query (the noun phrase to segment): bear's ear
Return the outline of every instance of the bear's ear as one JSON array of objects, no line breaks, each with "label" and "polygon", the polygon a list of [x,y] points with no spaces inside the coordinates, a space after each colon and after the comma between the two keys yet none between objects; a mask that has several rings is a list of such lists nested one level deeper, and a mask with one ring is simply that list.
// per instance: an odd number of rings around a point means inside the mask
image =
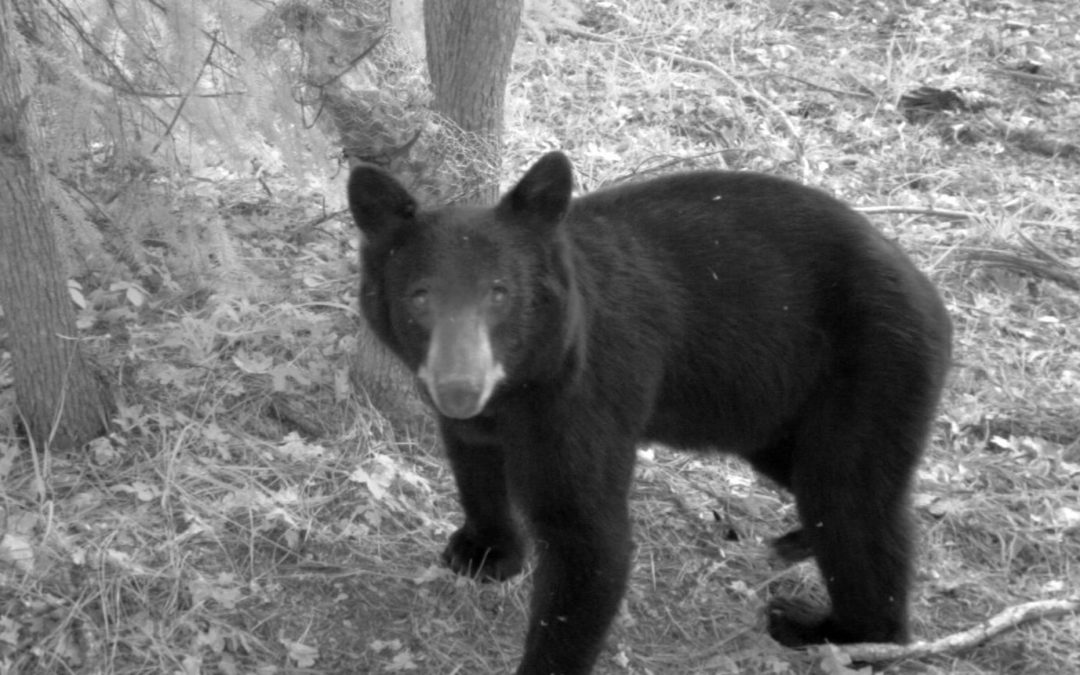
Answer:
[{"label": "bear's ear", "polygon": [[404,187],[392,176],[380,168],[370,165],[359,165],[353,169],[348,181],[347,192],[349,206],[355,222],[362,232],[369,237],[392,230],[395,226],[412,220],[417,210],[417,203]]},{"label": "bear's ear", "polygon": [[561,222],[569,207],[572,189],[572,166],[568,158],[561,152],[555,151],[544,155],[531,167],[513,189],[503,197],[497,208],[500,214],[517,220],[537,221],[553,226]]}]

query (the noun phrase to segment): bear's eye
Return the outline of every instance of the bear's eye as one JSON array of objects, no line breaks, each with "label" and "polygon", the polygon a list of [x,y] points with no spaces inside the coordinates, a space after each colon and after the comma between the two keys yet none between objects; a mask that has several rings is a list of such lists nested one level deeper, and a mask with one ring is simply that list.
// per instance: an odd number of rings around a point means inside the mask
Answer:
[{"label": "bear's eye", "polygon": [[414,309],[419,310],[424,310],[428,307],[429,301],[429,292],[425,289],[417,289],[410,296],[409,300]]},{"label": "bear's eye", "polygon": [[491,289],[491,300],[493,304],[498,305],[504,304],[507,300],[509,296],[509,291],[504,285],[494,284]]}]

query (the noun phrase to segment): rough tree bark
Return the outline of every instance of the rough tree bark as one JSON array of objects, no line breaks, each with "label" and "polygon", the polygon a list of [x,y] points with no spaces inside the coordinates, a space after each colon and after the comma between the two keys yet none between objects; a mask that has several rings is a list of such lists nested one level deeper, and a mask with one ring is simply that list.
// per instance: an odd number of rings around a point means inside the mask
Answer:
[{"label": "rough tree bark", "polygon": [[41,448],[69,449],[93,438],[104,430],[107,418],[104,391],[81,356],[76,336],[75,318],[68,292],[53,228],[32,157],[33,120],[28,97],[20,83],[20,65],[16,53],[12,0],[0,0],[0,303],[9,329],[16,402],[30,438]]},{"label": "rough tree bark", "polygon": [[424,0],[425,35],[428,67],[435,96],[434,109],[455,123],[475,141],[478,165],[490,167],[485,173],[483,187],[476,196],[479,202],[492,202],[498,197],[498,174],[501,158],[505,87],[521,16],[523,0]]}]

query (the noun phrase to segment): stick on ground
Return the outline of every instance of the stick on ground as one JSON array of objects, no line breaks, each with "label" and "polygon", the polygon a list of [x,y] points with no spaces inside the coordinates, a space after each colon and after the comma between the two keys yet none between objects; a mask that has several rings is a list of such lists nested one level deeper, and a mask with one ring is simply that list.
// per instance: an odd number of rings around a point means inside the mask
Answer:
[{"label": "stick on ground", "polygon": [[1080,612],[1080,597],[1063,600],[1048,600],[1031,602],[1011,607],[970,629],[930,641],[920,641],[905,645],[866,643],[830,647],[848,656],[855,662],[875,662],[921,658],[930,655],[953,654],[971,649],[1006,631],[1032,620],[1054,618],[1062,615]]}]

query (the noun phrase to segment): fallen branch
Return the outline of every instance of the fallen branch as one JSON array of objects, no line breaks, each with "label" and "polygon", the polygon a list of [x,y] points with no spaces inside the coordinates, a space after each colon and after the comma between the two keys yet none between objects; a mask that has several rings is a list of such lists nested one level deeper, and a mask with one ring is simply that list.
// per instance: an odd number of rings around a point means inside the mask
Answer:
[{"label": "fallen branch", "polygon": [[[853,207],[857,211],[865,215],[884,214],[909,214],[960,220],[976,220],[989,217],[978,212],[945,209],[941,209],[931,206],[927,207],[902,205],[882,205],[876,206]],[[1024,227],[1030,227],[1057,228],[1073,230],[1074,226],[1070,224],[1031,220],[1019,220],[1018,225]]]},{"label": "fallen branch", "polygon": [[856,211],[865,214],[898,213],[924,215],[952,219],[975,220],[981,216],[974,212],[940,209],[933,207],[928,207],[897,205],[885,205],[881,206],[855,207]]},{"label": "fallen branch", "polygon": [[1080,84],[1073,83],[1059,78],[1031,73],[1027,73],[1022,71],[991,68],[987,72],[993,75],[1007,77],[1024,80],[1038,84],[1075,90],[1080,90]]},{"label": "fallen branch", "polygon": [[961,259],[999,267],[1020,273],[1051,280],[1067,288],[1074,290],[1080,290],[1080,280],[1071,267],[1045,259],[1038,259],[1012,252],[977,248],[961,249],[956,253]]},{"label": "fallen branch", "polygon": [[931,641],[920,641],[905,645],[868,643],[833,646],[818,649],[822,651],[826,649],[846,655],[854,662],[872,663],[905,659],[918,659],[931,655],[954,654],[971,649],[1006,631],[1033,620],[1054,618],[1062,615],[1080,612],[1080,597],[1063,600],[1048,600],[1031,602],[1009,608],[970,629]]},{"label": "fallen branch", "polygon": [[768,76],[778,77],[794,81],[809,87],[830,93],[838,97],[845,97],[856,98],[866,100],[873,100],[881,97],[869,91],[865,92],[838,89],[824,85],[786,73],[784,73],[774,70],[767,70]]}]

